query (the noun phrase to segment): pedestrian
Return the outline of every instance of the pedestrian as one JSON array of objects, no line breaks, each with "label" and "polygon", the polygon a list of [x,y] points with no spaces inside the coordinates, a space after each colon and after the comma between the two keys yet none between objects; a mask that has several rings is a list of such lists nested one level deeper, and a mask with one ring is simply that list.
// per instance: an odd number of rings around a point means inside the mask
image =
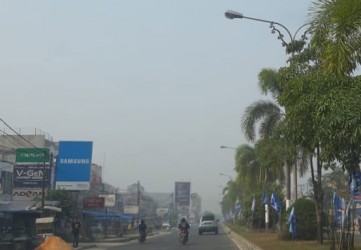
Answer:
[{"label": "pedestrian", "polygon": [[361,215],[358,215],[358,217],[357,222],[358,220],[358,226],[359,232],[361,235]]},{"label": "pedestrian", "polygon": [[81,224],[78,217],[75,217],[73,220],[71,227],[72,226],[73,243],[73,247],[77,248],[78,246],[79,240],[79,236],[80,232]]}]

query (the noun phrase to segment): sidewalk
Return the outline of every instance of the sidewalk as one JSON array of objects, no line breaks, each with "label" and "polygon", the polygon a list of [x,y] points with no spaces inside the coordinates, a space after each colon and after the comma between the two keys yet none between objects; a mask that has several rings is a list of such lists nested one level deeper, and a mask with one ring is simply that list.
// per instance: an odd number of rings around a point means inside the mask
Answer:
[{"label": "sidewalk", "polygon": [[[121,237],[110,237],[106,239],[98,239],[94,242],[79,242],[79,246],[75,249],[81,250],[82,249],[87,249],[94,248],[103,243],[121,243],[126,242],[137,239],[138,238],[138,234],[127,234],[129,235],[124,235]],[[71,243],[70,244],[71,246]]]},{"label": "sidewalk", "polygon": [[240,250],[263,250],[263,249],[250,242],[240,235],[234,232],[225,225],[223,224],[223,229],[224,231],[228,236],[237,246]]},{"label": "sidewalk", "polygon": [[[136,233],[137,234],[132,234],[124,235],[121,237],[115,237],[104,239],[99,239],[94,242],[90,243],[84,242],[80,242],[78,247],[77,250],[85,249],[89,249],[99,247],[108,247],[112,246],[116,247],[119,243],[123,243],[134,240],[138,239],[138,234]],[[168,233],[167,231],[157,231],[147,236],[147,238],[150,238],[162,235]]]}]

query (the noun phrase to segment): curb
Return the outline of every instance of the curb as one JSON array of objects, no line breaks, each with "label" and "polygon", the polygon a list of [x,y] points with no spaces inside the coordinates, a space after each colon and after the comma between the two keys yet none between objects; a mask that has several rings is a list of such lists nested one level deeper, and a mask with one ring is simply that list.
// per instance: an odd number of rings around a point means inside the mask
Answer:
[{"label": "curb", "polygon": [[264,250],[247,240],[239,234],[235,233],[225,225],[223,223],[223,229],[225,233],[226,231],[227,236],[235,243],[240,250]]},{"label": "curb", "polygon": [[77,250],[88,249],[96,247],[96,244],[94,244],[90,245],[81,247],[78,247]]}]

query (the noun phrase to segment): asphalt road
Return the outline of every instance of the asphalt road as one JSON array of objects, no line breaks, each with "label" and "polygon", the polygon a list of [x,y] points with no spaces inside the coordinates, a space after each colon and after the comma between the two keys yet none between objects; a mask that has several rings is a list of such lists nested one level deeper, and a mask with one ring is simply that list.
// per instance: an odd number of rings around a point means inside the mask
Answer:
[{"label": "asphalt road", "polygon": [[179,249],[196,250],[238,250],[238,248],[228,236],[220,229],[219,235],[209,234],[204,234],[200,237],[196,228],[190,230],[190,236],[189,240],[185,245],[181,245],[178,239],[178,232],[174,231],[163,233],[147,238],[146,242],[141,244],[137,241],[132,241],[125,243],[106,243],[97,245],[97,247],[91,249],[98,250],[175,250]]}]

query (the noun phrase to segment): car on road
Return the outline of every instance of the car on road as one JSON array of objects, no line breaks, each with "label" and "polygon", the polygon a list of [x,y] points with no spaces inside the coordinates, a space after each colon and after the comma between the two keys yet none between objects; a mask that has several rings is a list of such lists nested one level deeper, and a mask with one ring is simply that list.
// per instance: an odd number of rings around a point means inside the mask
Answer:
[{"label": "car on road", "polygon": [[198,231],[199,235],[202,235],[204,233],[213,232],[214,234],[218,234],[218,220],[216,220],[216,218],[214,214],[210,213],[205,213],[207,214],[203,214],[200,220],[199,226],[198,227]]}]

